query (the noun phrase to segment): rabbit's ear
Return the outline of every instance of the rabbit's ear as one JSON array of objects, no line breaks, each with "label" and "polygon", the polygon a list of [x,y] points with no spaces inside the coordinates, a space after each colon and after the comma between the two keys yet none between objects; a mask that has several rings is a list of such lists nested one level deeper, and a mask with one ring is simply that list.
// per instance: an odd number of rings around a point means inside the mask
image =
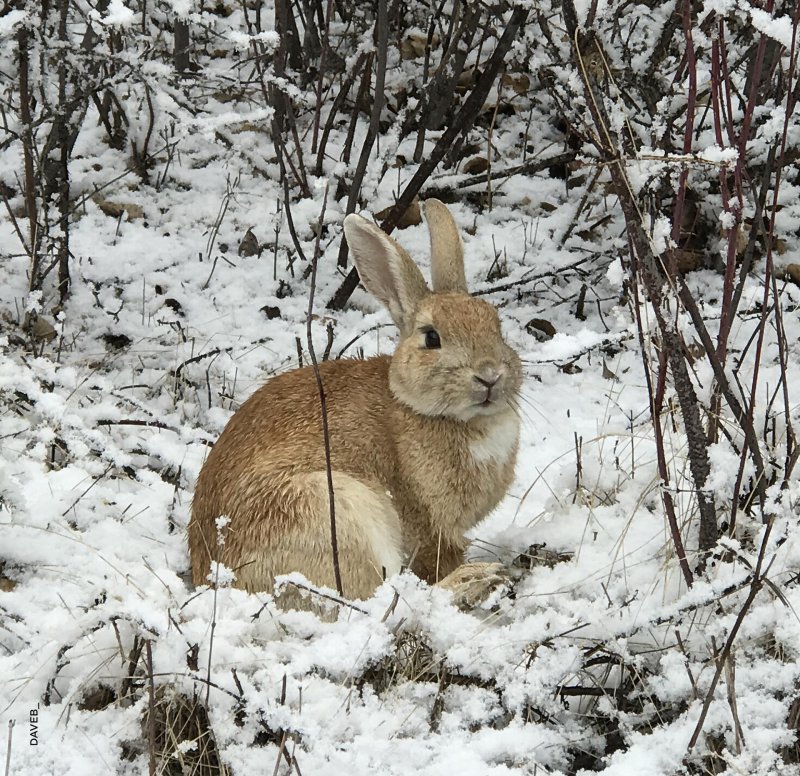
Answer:
[{"label": "rabbit's ear", "polygon": [[344,231],[353,259],[362,281],[367,290],[387,307],[394,321],[403,334],[408,334],[413,324],[413,314],[420,301],[430,293],[420,270],[405,250],[377,226],[361,216],[350,214],[344,220]]},{"label": "rabbit's ear", "polygon": [[449,210],[441,201],[432,198],[425,201],[424,210],[430,234],[431,250],[432,285],[434,292],[455,292],[468,293],[464,268],[463,248],[458,228]]}]

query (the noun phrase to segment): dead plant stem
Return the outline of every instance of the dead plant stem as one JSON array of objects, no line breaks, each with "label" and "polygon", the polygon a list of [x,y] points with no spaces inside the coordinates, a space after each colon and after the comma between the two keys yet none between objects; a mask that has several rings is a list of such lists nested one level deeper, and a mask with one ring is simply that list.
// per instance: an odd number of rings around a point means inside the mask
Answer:
[{"label": "dead plant stem", "polygon": [[156,704],[151,640],[149,638],[145,640],[146,661],[148,677],[148,756],[149,776],[156,776],[157,771],[156,756]]},{"label": "dead plant stem", "polygon": [[[354,213],[361,191],[362,183],[372,149],[379,132],[381,114],[386,100],[385,91],[385,80],[388,51],[388,19],[387,0],[377,0],[375,87],[368,129],[350,185],[346,209],[346,214]],[[342,239],[338,257],[338,265],[343,268],[347,266],[348,247],[345,239]]]},{"label": "dead plant stem", "polygon": [[338,540],[336,522],[335,498],[332,472],[331,447],[325,390],[313,342],[312,323],[314,300],[316,288],[317,268],[320,251],[320,243],[329,192],[329,184],[326,184],[314,249],[312,256],[308,306],[306,320],[306,328],[307,344],[316,382],[320,406],[324,448],[325,454],[329,509],[331,540],[331,548],[334,576],[337,592],[340,596],[344,596],[339,560]]},{"label": "dead plant stem", "polygon": [[319,69],[316,93],[316,101],[314,119],[311,154],[316,154],[318,149],[318,143],[323,97],[323,84],[326,67],[326,60],[329,47],[330,29],[334,0],[328,0],[326,7],[319,65]]},{"label": "dead plant stem", "polygon": [[766,524],[756,564],[751,581],[748,595],[738,614],[721,653],[716,659],[716,669],[703,703],[701,712],[687,747],[687,751],[691,752],[697,742],[700,735],[711,704],[713,700],[716,688],[727,661],[730,657],[732,648],[739,630],[747,613],[764,583],[763,579],[770,566],[762,573],[763,564],[773,524],[772,517]]},{"label": "dead plant stem", "polygon": [[646,356],[647,350],[644,335],[644,328],[641,316],[641,307],[638,290],[637,273],[633,270],[630,274],[632,280],[631,287],[641,355],[650,404],[651,420],[654,431],[659,475],[661,479],[661,495],[674,548],[687,588],[693,585],[693,575],[690,569],[674,505],[672,494],[668,488],[670,480],[666,456],[661,418],[666,382],[667,365],[663,350],[659,353],[657,386],[654,392],[650,364]]},{"label": "dead plant stem", "polygon": [[30,83],[30,36],[25,24],[19,26],[18,38],[19,60],[20,116],[22,124],[21,132],[23,156],[25,207],[29,225],[30,238],[28,244],[31,263],[29,283],[29,291],[40,288],[40,262],[36,199],[37,186],[34,171],[34,146],[32,124]]}]

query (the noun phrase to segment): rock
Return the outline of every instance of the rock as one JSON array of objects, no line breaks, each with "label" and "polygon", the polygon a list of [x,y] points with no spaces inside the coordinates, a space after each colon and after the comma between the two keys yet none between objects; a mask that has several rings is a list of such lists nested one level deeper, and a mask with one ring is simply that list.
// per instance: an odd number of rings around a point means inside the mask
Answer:
[{"label": "rock", "polygon": [[521,95],[526,94],[530,87],[530,77],[524,73],[505,73],[501,79],[501,84],[505,87],[511,88],[516,94]]},{"label": "rock", "polygon": [[179,301],[173,298],[166,298],[164,301],[164,306],[168,307],[171,310],[177,315],[183,317],[184,313],[182,306]]},{"label": "rock", "polygon": [[603,365],[602,374],[603,378],[612,380],[617,381],[618,379],[617,375],[609,368],[605,359],[603,359]]},{"label": "rock", "polygon": [[128,220],[143,218],[144,214],[143,209],[140,205],[133,203],[119,203],[104,199],[96,195],[92,199],[97,206],[105,215],[115,218],[120,218],[123,214],[127,215]]},{"label": "rock", "polygon": [[[412,202],[403,214],[397,224],[397,229],[401,229],[420,224],[422,220],[421,210],[418,196]],[[383,221],[394,207],[390,206],[375,214],[376,221]]]},{"label": "rock", "polygon": [[554,326],[548,321],[544,319],[534,318],[529,321],[525,326],[526,331],[540,341],[546,341],[552,339],[556,333]]},{"label": "rock", "polygon": [[42,342],[50,342],[58,335],[53,325],[45,318],[38,315],[31,325],[31,333],[34,340]]},{"label": "rock", "polygon": [[799,286],[800,286],[800,265],[792,263],[786,266],[785,271],[785,278],[789,280]]},{"label": "rock", "polygon": [[248,228],[238,247],[238,256],[249,257],[261,254],[261,248],[259,242],[252,230],[253,229]]},{"label": "rock", "polygon": [[132,340],[125,334],[106,333],[100,336],[108,350],[121,350],[131,345]]},{"label": "rock", "polygon": [[[420,32],[414,32],[400,42],[400,55],[403,60],[409,60],[418,58],[424,56],[427,43],[427,34]],[[434,34],[431,41],[431,47],[436,48],[439,43],[439,36]]]},{"label": "rock", "polygon": [[489,167],[489,161],[485,157],[479,156],[475,156],[468,160],[463,167],[463,172],[469,174],[479,174],[485,172]]}]

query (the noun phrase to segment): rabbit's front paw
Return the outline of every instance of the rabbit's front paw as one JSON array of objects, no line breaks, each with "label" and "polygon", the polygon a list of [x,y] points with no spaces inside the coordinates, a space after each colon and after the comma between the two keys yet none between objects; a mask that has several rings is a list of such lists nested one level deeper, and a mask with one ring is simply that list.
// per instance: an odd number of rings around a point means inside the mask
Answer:
[{"label": "rabbit's front paw", "polygon": [[453,596],[454,603],[461,609],[467,610],[473,608],[482,602],[498,587],[507,585],[509,581],[508,571],[503,564],[492,562],[481,562],[461,565],[438,583],[438,586],[450,591]]}]

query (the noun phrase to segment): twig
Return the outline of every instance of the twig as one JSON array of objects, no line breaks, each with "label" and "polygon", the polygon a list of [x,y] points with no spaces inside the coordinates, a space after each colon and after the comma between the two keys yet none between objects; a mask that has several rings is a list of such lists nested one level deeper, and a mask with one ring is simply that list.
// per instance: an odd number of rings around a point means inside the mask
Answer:
[{"label": "twig", "polygon": [[7,748],[5,770],[5,776],[10,776],[11,756],[12,746],[13,730],[15,723],[15,719],[9,719],[8,726]]},{"label": "twig", "polygon": [[488,166],[486,174],[486,201],[489,213],[492,211],[493,197],[492,180],[493,138],[496,121],[501,101],[502,89],[502,81],[503,75],[501,75],[497,93],[497,100],[494,107],[487,134],[487,141],[486,159]]},{"label": "twig", "polygon": [[647,358],[644,333],[636,274],[631,272],[634,312],[636,320],[640,351],[650,404],[651,421],[654,432],[659,475],[662,481],[661,494],[673,544],[687,588],[693,585],[693,576],[689,566],[674,506],[672,495],[668,488],[669,482],[669,470],[667,464],[661,421],[661,413],[666,384],[667,365],[663,351],[659,353],[659,367],[657,389],[653,390],[652,377]]},{"label": "twig", "polygon": [[21,229],[17,218],[4,191],[0,191],[0,196],[1,196],[7,212],[9,219],[20,242],[24,251],[28,254],[29,258],[32,257],[32,250],[27,244]]},{"label": "twig", "polygon": [[[291,206],[291,197],[288,178],[285,163],[287,161],[291,161],[285,146],[282,135],[278,134],[274,139],[275,148],[279,163],[280,175],[280,179],[282,183],[284,196],[284,211],[286,215],[287,224],[294,247],[301,261],[305,262],[306,258],[295,227]],[[276,132],[277,120],[273,124],[273,131]]]},{"label": "twig", "polygon": [[350,91],[357,75],[361,72],[367,57],[367,53],[361,52],[353,68],[344,81],[335,96],[323,130],[317,153],[316,164],[314,174],[319,177],[323,175],[323,165],[328,139],[334,125],[338,113]]},{"label": "twig", "polygon": [[559,240],[559,246],[564,246],[574,230],[591,194],[593,191],[604,169],[604,165],[598,165],[593,175],[591,180],[587,186],[575,211],[566,230],[564,231]]},{"label": "twig", "polygon": [[311,274],[306,324],[307,343],[318,392],[321,413],[328,493],[331,539],[331,548],[334,576],[337,592],[343,597],[343,591],[339,561],[338,542],[336,524],[335,501],[332,472],[331,451],[328,420],[326,398],[322,378],[313,343],[312,328],[313,305],[316,287],[317,268],[320,251],[320,242],[328,196],[329,184],[326,184],[314,251],[311,264]]},{"label": "twig", "polygon": [[287,737],[287,731],[283,730],[279,743],[277,756],[273,771],[272,776],[277,776],[280,766],[282,757],[286,757],[287,761],[291,762],[289,753],[286,749],[285,745]]},{"label": "twig", "polygon": [[25,184],[25,206],[29,224],[30,238],[29,242],[31,263],[29,286],[30,291],[38,289],[41,281],[40,274],[39,237],[37,223],[36,200],[36,187],[34,169],[34,152],[33,129],[31,110],[30,70],[29,31],[25,24],[19,26],[18,38],[20,103],[19,109],[22,126],[22,140]]},{"label": "twig", "polygon": [[211,350],[197,355],[185,360],[174,369],[172,373],[174,377],[178,377],[183,369],[189,365],[198,362],[203,359],[218,355],[222,352],[230,352],[231,348],[215,348]]},{"label": "twig", "polygon": [[172,430],[178,433],[178,430],[172,428],[163,422],[154,420],[134,419],[121,419],[115,420],[107,419],[97,420],[97,426],[106,426],[123,425],[136,426],[153,427],[168,430]]},{"label": "twig", "polygon": [[[435,180],[426,189],[426,194],[433,196],[439,193],[452,192],[452,189],[463,189],[478,185],[483,185],[491,181],[509,178],[518,175],[533,175],[555,166],[563,165],[575,160],[577,156],[577,151],[570,151],[550,157],[534,159],[525,163],[508,167],[492,172],[487,172],[455,179],[451,176],[446,176],[446,181],[439,186]],[[598,169],[602,171],[602,166]]]},{"label": "twig", "polygon": [[[76,198],[69,211],[71,215],[77,212],[88,201],[103,191],[122,179],[135,172],[134,168],[129,168],[98,185],[93,184],[91,191],[80,197]],[[166,145],[153,152],[151,156],[154,157],[170,147]]]},{"label": "twig", "polygon": [[[430,85],[430,79],[431,51],[437,19],[441,19],[446,0],[440,0],[438,6],[430,14],[426,38],[422,75],[422,87],[417,112],[421,115],[427,108],[427,98]],[[423,154],[426,128],[424,122],[420,122],[413,157],[415,163],[420,163]],[[453,20],[454,13],[451,17],[451,23]]]},{"label": "twig", "polygon": [[702,730],[708,711],[713,700],[714,693],[722,672],[729,657],[736,637],[745,617],[763,584],[763,579],[770,567],[762,573],[762,567],[774,520],[770,518],[766,525],[756,565],[752,578],[748,595],[738,614],[724,647],[717,661],[717,667],[704,700],[701,712],[686,750],[690,753],[696,744]]},{"label": "twig", "polygon": [[624,697],[626,690],[622,687],[613,688],[588,686],[575,686],[563,685],[557,688],[557,695],[561,697],[580,697],[584,696],[599,697],[612,696],[618,698]]},{"label": "twig", "polygon": [[[371,151],[379,130],[381,113],[386,99],[385,94],[385,78],[387,61],[388,35],[387,0],[377,0],[377,18],[376,22],[377,42],[377,47],[375,75],[375,88],[369,126],[350,185],[345,214],[354,213],[357,204],[363,179]],[[340,267],[346,267],[348,251],[346,240],[343,236],[337,261]]]},{"label": "twig", "polygon": [[510,290],[524,284],[531,283],[549,277],[562,277],[565,272],[576,269],[594,259],[594,256],[588,256],[570,264],[554,269],[532,275],[533,269],[527,270],[523,276],[516,280],[503,283],[476,290],[471,294],[474,296],[480,296],[502,291]]},{"label": "twig", "polygon": [[735,660],[732,654],[726,662],[726,686],[729,706],[734,723],[736,754],[741,754],[742,749],[745,745],[744,733],[739,717],[735,681]]},{"label": "twig", "polygon": [[572,503],[574,504],[582,487],[582,474],[583,470],[582,463],[582,446],[583,438],[579,437],[576,430],[574,433],[574,442],[576,458],[576,481],[575,490]]},{"label": "twig", "polygon": [[[216,625],[218,593],[219,571],[220,565],[218,561],[214,567],[214,578],[212,602],[212,619],[210,624],[208,657],[206,671],[206,682],[207,682],[205,703],[208,708],[210,696],[212,657]],[[221,531],[218,534],[217,542],[219,547]]]},{"label": "twig", "polygon": [[534,366],[550,364],[557,364],[561,369],[564,365],[574,363],[583,356],[595,350],[601,349],[617,343],[626,341],[633,336],[629,333],[624,333],[611,335],[596,343],[585,347],[576,353],[569,356],[560,356],[548,359],[524,359],[523,364],[527,366]]},{"label": "twig", "polygon": [[338,598],[322,591],[317,588],[289,580],[284,583],[300,590],[348,608],[363,614],[368,614],[367,610],[343,598]]},{"label": "twig", "polygon": [[[235,195],[235,191],[240,181],[240,175],[238,175],[231,181],[230,176],[226,181],[226,190],[224,194],[214,223],[211,228],[207,242],[206,253],[207,260],[210,260],[218,234],[228,209],[231,200]],[[206,290],[211,282],[216,266],[217,260],[215,259],[213,263],[211,271],[201,290]]]},{"label": "twig", "polygon": [[340,350],[336,356],[337,360],[343,357],[344,353],[354,344],[360,339],[367,334],[385,327],[388,324],[376,324],[361,332],[348,341]]},{"label": "twig", "polygon": [[146,639],[145,643],[146,659],[146,663],[148,674],[148,710],[149,708],[148,721],[149,755],[149,776],[156,776],[157,771],[156,762],[156,754],[155,750],[156,746],[155,691],[151,639]]},{"label": "twig", "polygon": [[330,354],[333,346],[334,340],[334,333],[333,324],[329,321],[326,326],[326,330],[327,338],[326,345],[322,357],[322,362],[329,360]]},{"label": "twig", "polygon": [[61,513],[62,517],[72,510],[86,494],[100,482],[111,470],[115,466],[111,462],[100,476],[94,479],[91,483],[70,506]]}]

